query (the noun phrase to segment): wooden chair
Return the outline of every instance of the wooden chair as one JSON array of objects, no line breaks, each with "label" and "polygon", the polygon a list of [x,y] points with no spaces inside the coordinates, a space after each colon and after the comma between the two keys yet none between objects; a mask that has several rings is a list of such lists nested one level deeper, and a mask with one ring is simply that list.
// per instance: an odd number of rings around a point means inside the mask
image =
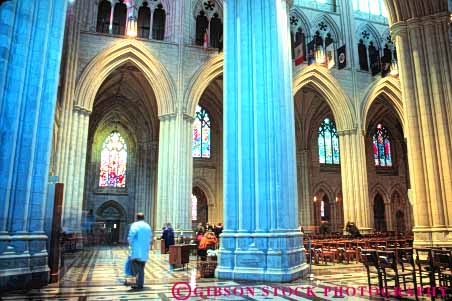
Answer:
[{"label": "wooden chair", "polygon": [[[400,289],[401,283],[406,291],[406,283],[413,283],[413,287],[417,287],[415,267],[414,262],[412,249],[397,249],[397,253],[392,251],[377,251],[378,259],[378,264],[382,272],[383,278],[384,287],[387,292],[388,290],[388,281],[394,281],[394,287],[399,287]],[[418,301],[418,293],[416,288],[414,291],[416,299]]]},{"label": "wooden chair", "polygon": [[434,268],[438,274],[439,285],[443,287],[452,287],[452,251],[448,250],[438,250],[432,249],[433,264]]},{"label": "wooden chair", "polygon": [[[427,285],[431,287],[436,287],[435,275],[435,271],[433,263],[432,249],[428,248],[417,248],[416,251],[416,257],[415,262],[416,264],[421,287]],[[424,282],[424,279],[428,279],[427,283]]]},{"label": "wooden chair", "polygon": [[363,263],[366,269],[367,273],[368,283],[370,289],[372,286],[371,279],[377,278],[378,280],[378,286],[381,292],[382,286],[383,288],[382,276],[382,272],[378,264],[377,250],[373,250],[363,249],[360,253],[361,262]]}]

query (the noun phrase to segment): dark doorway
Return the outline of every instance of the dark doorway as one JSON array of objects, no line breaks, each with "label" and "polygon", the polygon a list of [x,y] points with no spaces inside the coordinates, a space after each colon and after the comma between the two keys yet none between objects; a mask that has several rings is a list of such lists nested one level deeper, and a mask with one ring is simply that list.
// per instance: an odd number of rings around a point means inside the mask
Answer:
[{"label": "dark doorway", "polygon": [[387,229],[385,215],[385,206],[384,201],[381,195],[377,194],[375,197],[374,202],[374,227],[376,232],[385,232]]},{"label": "dark doorway", "polygon": [[[194,203],[192,205],[193,213],[192,215],[193,217],[192,221],[193,225],[197,225],[198,223],[202,223],[204,224],[208,222],[208,201],[206,196],[203,190],[198,187],[194,187],[192,192],[194,197],[193,199]],[[196,211],[196,215],[195,217],[195,213]]]},{"label": "dark doorway", "polygon": [[404,234],[405,232],[405,221],[404,214],[402,210],[398,210],[396,213],[396,230],[399,235],[399,233]]},{"label": "dark doorway", "polygon": [[120,221],[118,220],[109,220],[107,221],[106,222],[107,242],[107,244],[113,245],[111,244],[117,244],[119,243],[120,225]]}]

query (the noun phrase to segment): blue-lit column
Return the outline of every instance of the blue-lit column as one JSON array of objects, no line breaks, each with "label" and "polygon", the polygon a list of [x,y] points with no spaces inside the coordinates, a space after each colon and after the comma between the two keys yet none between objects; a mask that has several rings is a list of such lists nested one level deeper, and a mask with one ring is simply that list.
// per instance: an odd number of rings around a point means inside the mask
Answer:
[{"label": "blue-lit column", "polygon": [[66,0],[48,0],[46,1],[7,1],[0,4],[0,48],[2,54],[0,60],[0,214],[0,289],[9,288],[22,288],[45,284],[48,278],[48,272],[46,242],[47,238],[43,228],[44,224],[51,144],[52,139],[55,105],[57,92],[66,9]]},{"label": "blue-lit column", "polygon": [[288,281],[301,277],[306,268],[301,235],[297,230],[298,219],[296,161],[295,154],[294,111],[292,91],[292,80],[290,42],[288,18],[288,0],[224,0],[225,22],[224,120],[224,212],[225,230],[221,238],[220,261],[216,271],[218,278],[241,280]]}]

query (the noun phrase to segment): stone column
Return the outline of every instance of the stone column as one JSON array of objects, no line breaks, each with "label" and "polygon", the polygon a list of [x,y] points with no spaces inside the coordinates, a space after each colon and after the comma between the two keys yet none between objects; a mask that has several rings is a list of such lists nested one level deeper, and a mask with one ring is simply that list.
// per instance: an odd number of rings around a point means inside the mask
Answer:
[{"label": "stone column", "polygon": [[76,233],[81,233],[81,218],[83,206],[85,172],[86,164],[87,146],[88,138],[89,112],[84,109],[79,107],[75,107],[71,118],[72,122],[72,125],[68,142],[70,144],[69,149],[68,160],[66,166],[66,178],[64,179],[65,187],[63,207],[63,218],[62,225],[69,230]]},{"label": "stone column", "polygon": [[448,34],[450,17],[448,13],[441,13],[394,24],[391,28],[396,43],[400,64],[400,74],[406,122],[409,126],[405,129],[408,145],[408,156],[411,186],[409,193],[410,201],[413,205],[415,246],[452,246],[451,222],[452,210],[452,109],[452,54]]},{"label": "stone column", "polygon": [[156,169],[152,164],[154,154],[157,150],[151,142],[144,142],[138,144],[137,171],[136,180],[137,178],[136,185],[135,208],[135,212],[144,212],[146,221],[147,220],[152,226],[153,222],[152,212],[151,210],[154,201],[153,190],[154,192],[152,179],[155,177],[152,173],[156,173]]},{"label": "stone column", "polygon": [[392,210],[391,201],[389,200],[385,200],[384,204],[385,206],[385,213],[386,227],[387,231],[394,231],[395,229],[395,228],[393,224],[393,215],[395,218],[395,211]]},{"label": "stone column", "polygon": [[177,233],[183,232],[186,235],[192,235],[191,222],[191,198],[192,168],[192,159],[191,155],[193,118],[180,114],[172,114],[170,115],[160,116],[159,149],[158,170],[158,180],[155,230],[160,231],[164,223],[170,222]]},{"label": "stone column", "polygon": [[299,200],[300,207],[299,212],[299,222],[303,227],[305,231],[310,227],[314,226],[314,221],[313,204],[310,190],[310,186],[309,161],[309,154],[308,150],[303,150],[297,154],[298,159],[299,173],[300,174],[298,178],[299,183],[298,186],[300,190],[298,194],[300,199]]},{"label": "stone column", "polygon": [[354,222],[362,233],[369,233],[372,229],[370,214],[369,197],[367,175],[367,170],[365,154],[365,135],[359,130],[338,131],[339,137],[340,149],[342,192],[342,197],[344,216],[344,226],[349,222]]},{"label": "stone column", "polygon": [[74,6],[69,10],[67,15],[62,64],[62,71],[60,76],[61,80],[60,86],[59,101],[61,105],[60,121],[61,125],[58,129],[57,136],[57,149],[56,156],[57,168],[56,173],[59,177],[59,181],[64,182],[67,175],[64,172],[66,165],[68,161],[70,132],[72,123],[71,120],[73,113],[73,108],[75,89],[75,84],[77,73],[78,55],[80,31],[80,23],[79,21],[81,1],[76,1]]},{"label": "stone column", "polygon": [[222,235],[219,259],[219,265],[216,270],[217,277],[224,279],[270,281],[289,281],[301,277],[306,268],[301,233],[297,230],[298,222],[297,181],[296,170],[294,108],[292,90],[292,73],[288,16],[288,3],[284,0],[239,0],[231,1],[224,1],[225,23],[224,122],[224,194],[225,229]]},{"label": "stone column", "polygon": [[44,213],[46,204],[51,145],[63,39],[66,8],[67,1],[47,0],[49,1],[6,1],[0,5],[0,48],[2,52],[0,60],[0,224],[0,288],[5,289],[29,288],[33,286],[46,285],[48,278],[48,272],[46,243],[47,237],[44,233]]}]

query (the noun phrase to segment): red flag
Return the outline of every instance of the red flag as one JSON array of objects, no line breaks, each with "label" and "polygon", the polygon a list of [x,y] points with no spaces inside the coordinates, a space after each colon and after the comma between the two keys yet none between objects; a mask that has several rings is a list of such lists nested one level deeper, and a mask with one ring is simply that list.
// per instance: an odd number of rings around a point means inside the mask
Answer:
[{"label": "red flag", "polygon": [[303,42],[302,44],[301,42],[295,49],[295,66],[297,66],[303,63],[305,59],[304,46]]},{"label": "red flag", "polygon": [[208,33],[206,29],[204,36],[204,42],[203,46],[205,50],[206,49],[208,48],[208,39],[209,41],[208,37]]}]

